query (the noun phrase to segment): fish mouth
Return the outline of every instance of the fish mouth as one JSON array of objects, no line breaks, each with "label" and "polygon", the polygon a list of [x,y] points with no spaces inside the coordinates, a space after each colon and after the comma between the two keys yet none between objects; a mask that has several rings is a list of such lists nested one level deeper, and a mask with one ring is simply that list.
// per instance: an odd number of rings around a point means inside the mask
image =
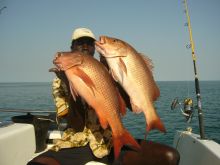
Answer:
[{"label": "fish mouth", "polygon": [[105,36],[101,36],[100,35],[99,40],[101,44],[105,44],[106,43],[106,39]]},{"label": "fish mouth", "polygon": [[63,53],[60,52],[56,53],[53,60],[53,64],[55,65],[57,70],[59,71],[63,69],[63,67],[59,60],[59,58],[63,55],[61,54]]},{"label": "fish mouth", "polygon": [[104,46],[106,42],[105,37],[104,36],[100,36],[99,39],[99,41],[95,41],[95,48],[99,53],[103,55],[103,54],[107,54],[106,53]]}]

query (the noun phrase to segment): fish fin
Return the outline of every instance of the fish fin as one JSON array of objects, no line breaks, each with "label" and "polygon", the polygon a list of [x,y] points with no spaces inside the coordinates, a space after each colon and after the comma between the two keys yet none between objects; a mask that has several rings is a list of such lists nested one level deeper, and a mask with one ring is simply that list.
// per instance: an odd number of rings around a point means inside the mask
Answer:
[{"label": "fish fin", "polygon": [[102,128],[105,129],[107,128],[109,124],[108,123],[108,122],[105,118],[101,117],[99,117],[99,121],[101,125]]},{"label": "fish fin", "polygon": [[153,101],[156,101],[157,99],[160,95],[160,91],[157,85],[155,84],[153,98],[152,97]]},{"label": "fish fin", "polygon": [[[148,57],[143,54],[139,53],[139,54],[144,61],[151,73],[153,76],[153,68],[154,68],[152,60]],[[156,101],[157,99],[160,95],[160,91],[157,85],[155,83],[154,90],[153,99],[152,97],[153,101]]]},{"label": "fish fin", "polygon": [[147,66],[151,72],[152,74],[154,66],[152,60],[150,58],[143,54],[139,53],[140,56],[144,61]]},{"label": "fish fin", "polygon": [[147,122],[146,127],[146,129],[147,133],[154,129],[158,129],[160,131],[164,133],[166,133],[166,131],[165,127],[163,123],[159,117],[157,117],[157,119],[150,122]]},{"label": "fish fin", "polygon": [[[127,69],[126,65],[121,57],[120,59],[119,57],[119,68],[121,68],[122,72],[124,72],[127,76]],[[122,75],[123,75],[123,74],[122,73]]]},{"label": "fish fin", "polygon": [[124,101],[118,90],[117,91],[119,101],[120,109],[120,113],[123,117],[126,113],[126,106]]},{"label": "fish fin", "polygon": [[84,71],[79,68],[76,68],[76,72],[73,73],[78,76],[88,87],[91,91],[94,96],[95,96],[95,91],[94,93],[95,85],[92,80]]},{"label": "fish fin", "polygon": [[110,72],[113,78],[116,82],[118,82],[118,78],[115,73],[113,69],[110,69]]},{"label": "fish fin", "polygon": [[70,84],[69,82],[70,86],[69,84],[70,88],[70,91],[72,96],[75,102],[76,100],[76,96],[77,98],[78,94],[73,85],[69,80]]},{"label": "fish fin", "polygon": [[132,109],[132,113],[133,112],[137,114],[141,113],[143,111],[131,101],[133,100],[131,98],[130,101]]},{"label": "fish fin", "polygon": [[114,152],[115,159],[117,160],[120,154],[121,148],[124,146],[122,145],[126,145],[126,144],[131,146],[134,149],[138,151],[142,150],[141,149],[140,145],[137,142],[127,130],[125,128],[125,130],[121,136],[119,137],[114,137],[114,134],[113,136]]},{"label": "fish fin", "polygon": [[99,120],[100,124],[103,129],[106,129],[108,126],[109,125],[105,115],[102,113],[102,110],[95,110]]}]

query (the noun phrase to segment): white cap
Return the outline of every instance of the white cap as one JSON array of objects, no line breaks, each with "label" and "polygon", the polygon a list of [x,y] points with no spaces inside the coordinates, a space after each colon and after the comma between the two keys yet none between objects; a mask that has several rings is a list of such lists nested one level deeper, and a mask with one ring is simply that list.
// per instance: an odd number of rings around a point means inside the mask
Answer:
[{"label": "white cap", "polygon": [[95,37],[91,30],[86,28],[78,28],[76,29],[75,29],[72,35],[72,40],[74,40],[78,39],[82,37],[89,37],[94,39],[95,41]]}]

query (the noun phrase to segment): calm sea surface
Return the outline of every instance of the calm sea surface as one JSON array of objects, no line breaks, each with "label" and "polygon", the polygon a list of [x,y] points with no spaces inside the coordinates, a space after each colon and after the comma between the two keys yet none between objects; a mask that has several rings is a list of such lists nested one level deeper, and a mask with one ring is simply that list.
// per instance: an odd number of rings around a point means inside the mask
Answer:
[{"label": "calm sea surface", "polygon": [[[173,138],[176,130],[185,130],[187,126],[191,126],[194,133],[199,133],[198,124],[198,119],[197,110],[195,110],[194,116],[192,121],[190,124],[186,124],[185,119],[182,115],[180,109],[172,110],[170,108],[171,103],[174,98],[178,97],[180,102],[182,102],[184,98],[189,97],[193,98],[195,106],[196,102],[194,86],[194,82],[186,82],[157,82],[161,92],[159,99],[155,102],[155,106],[159,115],[163,121],[167,130],[166,134],[161,133],[156,130],[150,132],[147,138],[154,141],[170,145],[172,145]],[[16,109],[39,110],[54,110],[55,112],[54,104],[51,93],[51,83],[0,83],[0,109]],[[200,83],[202,102],[202,107],[204,114],[205,134],[208,138],[213,139],[220,143],[220,81],[201,81]],[[136,138],[144,138],[145,130],[145,118],[143,114],[135,115],[128,110],[126,116],[122,119],[125,126],[132,134]],[[14,115],[20,115],[20,113],[12,113],[0,112],[0,121],[5,120],[9,120]]]}]

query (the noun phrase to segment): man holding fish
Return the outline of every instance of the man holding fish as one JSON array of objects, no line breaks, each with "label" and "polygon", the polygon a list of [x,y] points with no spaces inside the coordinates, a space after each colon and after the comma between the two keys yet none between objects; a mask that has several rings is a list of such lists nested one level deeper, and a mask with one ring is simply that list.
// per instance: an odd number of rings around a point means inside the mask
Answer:
[{"label": "man holding fish", "polygon": [[[109,154],[113,146],[114,152],[114,158],[117,160],[124,145],[129,145],[133,150],[132,154],[140,153],[134,157],[142,157],[141,161],[147,163],[143,155],[147,155],[149,151],[144,149],[145,141],[139,144],[127,130],[123,125],[121,119],[126,112],[126,107],[137,113],[143,112],[146,117],[146,133],[155,128],[165,133],[165,128],[154,108],[153,102],[159,97],[160,92],[153,78],[152,71],[152,64],[150,59],[136,52],[137,51],[125,42],[118,39],[105,36],[100,36],[100,41],[96,41],[95,37],[91,30],[84,28],[78,28],[73,33],[72,39],[71,52],[58,52],[53,61],[56,67],[50,70],[56,73],[57,77],[53,83],[53,93],[55,104],[57,108],[57,116],[61,118],[63,117],[67,119],[68,125],[71,129],[66,130],[67,134],[52,148],[56,151],[63,148],[86,146],[88,143],[94,155],[98,158],[102,158]],[[101,63],[93,57],[96,49],[101,54]],[[70,145],[66,147],[66,139],[70,139],[68,131],[71,132],[72,140]],[[130,156],[125,156],[122,161],[126,162]]]}]

